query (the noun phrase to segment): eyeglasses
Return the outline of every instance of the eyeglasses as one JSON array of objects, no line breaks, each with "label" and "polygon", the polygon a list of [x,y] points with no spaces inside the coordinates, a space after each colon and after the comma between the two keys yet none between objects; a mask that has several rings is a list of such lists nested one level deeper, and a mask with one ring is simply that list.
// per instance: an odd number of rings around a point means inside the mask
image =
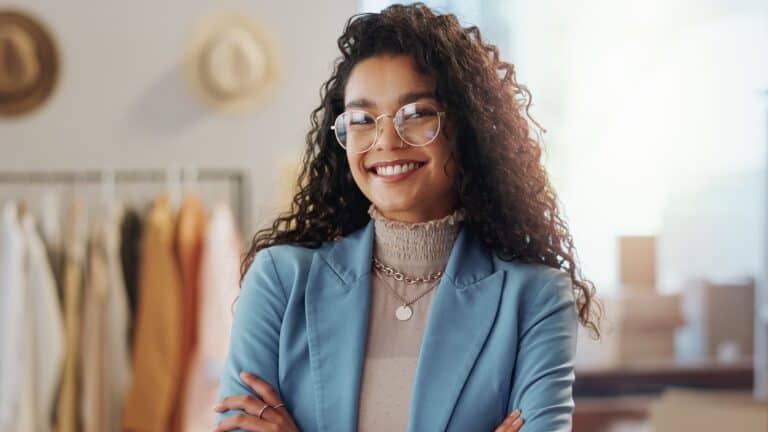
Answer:
[{"label": "eyeglasses", "polygon": [[436,139],[440,131],[441,125],[441,118],[445,116],[445,111],[439,111],[433,106],[427,103],[417,102],[407,104],[400,108],[394,116],[389,114],[382,114],[377,117],[363,110],[348,110],[339,115],[330,129],[334,130],[337,141],[344,148],[356,153],[365,153],[373,147],[379,135],[379,120],[386,117],[391,117],[396,131],[403,142],[415,147],[422,147],[428,145]]}]

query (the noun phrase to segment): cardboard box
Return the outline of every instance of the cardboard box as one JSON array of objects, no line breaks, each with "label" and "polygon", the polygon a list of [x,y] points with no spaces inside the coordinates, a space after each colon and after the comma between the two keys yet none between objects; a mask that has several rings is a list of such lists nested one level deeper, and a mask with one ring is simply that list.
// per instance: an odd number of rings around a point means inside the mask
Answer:
[{"label": "cardboard box", "polygon": [[656,290],[656,236],[618,236],[619,272],[619,281],[622,287],[634,291],[647,291],[652,292]]},{"label": "cardboard box", "polygon": [[675,359],[675,337],[674,333],[671,329],[653,330],[631,330],[623,329],[620,333],[618,341],[618,359],[621,364],[627,364],[651,362],[664,361],[671,361]]},{"label": "cardboard box", "polygon": [[681,305],[686,324],[680,331],[680,342],[683,349],[683,357],[687,359],[716,359],[723,344],[730,344],[738,347],[738,355],[744,357],[751,356],[754,352],[755,288],[755,280],[751,278],[724,282],[714,282],[704,279],[690,279],[684,285],[684,297]]},{"label": "cardboard box", "polygon": [[675,294],[671,295],[664,295],[653,292],[622,292],[618,298],[617,306],[619,310],[617,312],[618,324],[621,329],[654,330],[666,330],[673,333],[675,329],[685,324],[681,307],[681,297]]}]

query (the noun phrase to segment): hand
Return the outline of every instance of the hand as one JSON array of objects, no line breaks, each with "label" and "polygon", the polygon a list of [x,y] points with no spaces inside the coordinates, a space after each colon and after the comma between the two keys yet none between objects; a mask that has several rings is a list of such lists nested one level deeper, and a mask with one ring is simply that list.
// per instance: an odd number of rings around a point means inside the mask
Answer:
[{"label": "hand", "polygon": [[521,414],[520,410],[516,409],[508,416],[505,419],[493,432],[518,432],[523,425],[524,421],[520,416]]},{"label": "hand", "polygon": [[240,409],[246,412],[222,420],[216,427],[215,432],[221,432],[239,429],[251,432],[299,432],[298,428],[284,405],[278,408],[267,407],[259,419],[259,413],[265,405],[275,406],[282,403],[280,395],[269,384],[253,375],[243,371],[240,376],[245,383],[258,394],[261,400],[251,395],[240,395],[227,397],[214,407],[214,411],[221,412],[234,409]]}]

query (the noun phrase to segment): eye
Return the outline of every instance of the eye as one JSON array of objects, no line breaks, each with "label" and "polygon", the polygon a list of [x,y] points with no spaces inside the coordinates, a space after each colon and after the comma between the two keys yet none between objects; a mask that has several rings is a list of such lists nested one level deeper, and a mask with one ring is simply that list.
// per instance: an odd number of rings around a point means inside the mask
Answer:
[{"label": "eye", "polygon": [[428,110],[418,110],[414,112],[406,114],[406,117],[405,115],[406,120],[422,118],[423,117],[427,117],[435,114],[429,112]]},{"label": "eye", "polygon": [[371,116],[364,112],[350,112],[348,118],[349,116],[349,125],[354,126],[370,125],[375,123],[375,121]]},{"label": "eye", "polygon": [[404,121],[424,119],[428,119],[433,117],[437,115],[436,110],[428,105],[419,103],[413,103],[415,104],[410,104],[403,107],[400,113],[402,118]]},{"label": "eye", "polygon": [[424,113],[418,112],[412,112],[414,113],[409,113],[405,115],[405,119],[408,120],[420,118],[423,114]]}]

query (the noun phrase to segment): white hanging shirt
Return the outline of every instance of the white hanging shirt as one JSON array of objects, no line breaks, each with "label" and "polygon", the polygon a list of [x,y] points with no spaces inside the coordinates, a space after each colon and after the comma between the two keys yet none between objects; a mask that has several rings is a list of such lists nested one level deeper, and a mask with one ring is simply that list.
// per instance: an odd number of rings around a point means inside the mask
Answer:
[{"label": "white hanging shirt", "polygon": [[25,291],[23,263],[24,259],[24,236],[18,221],[18,210],[15,202],[6,202],[2,207],[0,218],[0,314],[2,321],[0,328],[0,431],[17,431],[17,412],[20,402],[20,384],[24,366],[23,351],[22,315],[25,307],[23,295]]},{"label": "white hanging shirt", "polygon": [[21,223],[26,247],[25,264],[25,311],[22,322],[24,337],[24,373],[20,384],[21,404],[17,413],[19,423],[16,430],[34,432],[51,432],[53,406],[64,357],[64,338],[63,319],[54,276],[50,266],[46,249],[37,229],[34,217],[29,212],[23,216]]}]

